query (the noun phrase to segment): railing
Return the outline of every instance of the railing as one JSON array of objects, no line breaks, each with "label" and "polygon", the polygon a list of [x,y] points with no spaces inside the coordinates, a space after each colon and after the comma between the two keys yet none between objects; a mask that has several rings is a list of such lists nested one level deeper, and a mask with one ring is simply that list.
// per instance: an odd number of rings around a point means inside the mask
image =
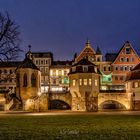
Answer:
[{"label": "railing", "polygon": [[8,111],[10,109],[14,102],[13,103],[13,98],[9,103],[5,104],[5,109],[3,110]]}]

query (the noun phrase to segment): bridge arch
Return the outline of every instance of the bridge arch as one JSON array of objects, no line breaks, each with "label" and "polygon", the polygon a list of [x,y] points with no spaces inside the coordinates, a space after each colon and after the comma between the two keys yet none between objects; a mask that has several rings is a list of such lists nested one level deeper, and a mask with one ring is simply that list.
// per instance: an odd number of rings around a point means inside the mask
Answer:
[{"label": "bridge arch", "polygon": [[71,106],[67,103],[64,101],[57,99],[53,99],[55,100],[51,100],[50,103],[50,109],[57,109],[64,110],[71,109]]},{"label": "bridge arch", "polygon": [[50,98],[50,105],[54,106],[53,105],[55,104],[59,106],[59,105],[62,106],[62,109],[66,107],[67,109],[71,109],[71,107],[72,97],[70,93],[53,93],[51,94],[49,100]]},{"label": "bridge arch", "polygon": [[98,108],[101,109],[119,109],[126,110],[127,109],[125,105],[115,100],[107,100],[103,102],[98,105]]},{"label": "bridge arch", "polygon": [[115,107],[117,108],[129,110],[130,108],[130,104],[127,93],[100,93],[98,96],[98,107],[99,109],[103,109],[103,106],[107,106],[105,107],[109,106],[108,107],[112,105],[113,108],[113,105],[115,109]]}]

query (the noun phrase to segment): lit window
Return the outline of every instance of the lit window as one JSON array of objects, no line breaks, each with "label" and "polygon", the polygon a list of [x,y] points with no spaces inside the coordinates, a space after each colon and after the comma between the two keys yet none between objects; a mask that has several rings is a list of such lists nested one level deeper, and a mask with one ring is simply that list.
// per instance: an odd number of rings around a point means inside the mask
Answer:
[{"label": "lit window", "polygon": [[76,84],[76,80],[73,80],[72,83],[73,86],[77,85]]},{"label": "lit window", "polygon": [[53,70],[53,76],[56,76],[56,70]]},{"label": "lit window", "polygon": [[97,74],[97,67],[94,67],[94,70]]},{"label": "lit window", "polygon": [[89,85],[93,84],[92,83],[92,80],[90,78],[89,80]]},{"label": "lit window", "polygon": [[53,71],[51,69],[50,71],[50,76],[54,75],[53,74]]},{"label": "lit window", "polygon": [[64,70],[62,70],[62,77],[64,74]]},{"label": "lit window", "polygon": [[98,84],[98,82],[96,78],[95,80],[95,86],[99,85]]},{"label": "lit window", "polygon": [[58,72],[59,77],[61,74],[62,76],[62,71],[60,69]]},{"label": "lit window", "polygon": [[58,76],[58,70],[56,70],[56,76]]},{"label": "lit window", "polygon": [[139,86],[138,83],[139,82],[134,82],[134,88],[137,88]]},{"label": "lit window", "polygon": [[72,67],[72,72],[75,72],[76,71],[76,67]]},{"label": "lit window", "polygon": [[82,85],[82,79],[79,79],[79,85]]},{"label": "lit window", "polygon": [[64,70],[64,74],[66,77],[67,73],[67,70]]},{"label": "lit window", "polygon": [[83,66],[83,71],[86,72],[88,71],[88,67],[87,66]]},{"label": "lit window", "polygon": [[87,79],[84,79],[84,85],[87,85]]}]

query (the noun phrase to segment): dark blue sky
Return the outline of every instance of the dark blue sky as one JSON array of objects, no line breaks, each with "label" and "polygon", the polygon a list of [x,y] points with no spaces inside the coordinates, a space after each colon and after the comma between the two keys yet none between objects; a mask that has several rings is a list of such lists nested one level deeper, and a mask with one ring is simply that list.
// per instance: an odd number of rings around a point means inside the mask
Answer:
[{"label": "dark blue sky", "polygon": [[126,40],[129,40],[136,51],[140,56],[140,0],[0,0],[0,6],[1,12],[8,11],[12,17],[20,27],[22,41],[21,46],[23,50],[27,51],[28,44],[32,44],[32,51],[53,51],[55,59],[66,60],[72,58],[75,52],[79,53],[83,48],[85,44],[86,39],[89,38],[91,43],[92,47],[96,50],[97,45],[99,45],[103,53],[112,50],[116,50],[120,49]]}]

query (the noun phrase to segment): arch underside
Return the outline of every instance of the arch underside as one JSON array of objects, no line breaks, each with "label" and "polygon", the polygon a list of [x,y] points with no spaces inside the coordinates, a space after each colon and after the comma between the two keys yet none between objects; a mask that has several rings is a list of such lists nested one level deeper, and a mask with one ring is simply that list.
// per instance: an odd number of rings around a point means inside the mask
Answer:
[{"label": "arch underside", "polygon": [[64,101],[57,99],[53,99],[55,100],[50,100],[50,109],[62,110],[66,110],[71,109],[71,106],[67,103]]},{"label": "arch underside", "polygon": [[100,104],[99,103],[99,107],[98,105],[99,109],[119,109],[126,110],[126,106],[123,104],[117,101],[113,100],[108,100],[106,101],[105,101]]}]

